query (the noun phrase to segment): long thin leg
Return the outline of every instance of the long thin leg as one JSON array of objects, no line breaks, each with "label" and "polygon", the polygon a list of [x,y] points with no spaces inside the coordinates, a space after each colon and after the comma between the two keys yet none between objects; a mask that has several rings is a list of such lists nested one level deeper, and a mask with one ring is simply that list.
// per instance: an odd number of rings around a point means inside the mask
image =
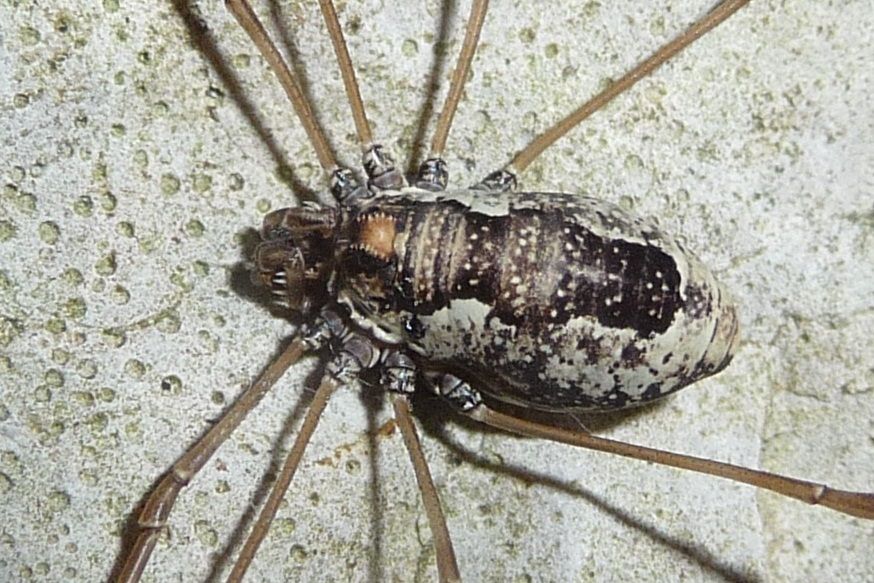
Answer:
[{"label": "long thin leg", "polygon": [[462,93],[478,43],[484,21],[488,8],[488,0],[475,0],[471,8],[465,36],[456,67],[452,74],[449,91],[442,111],[438,119],[434,137],[432,142],[430,156],[436,158],[442,158],[451,124],[458,106]]},{"label": "long thin leg", "polygon": [[240,582],[269,529],[284,495],[287,490],[329,398],[339,385],[348,383],[361,371],[376,366],[380,361],[382,353],[368,337],[348,328],[342,318],[330,308],[322,311],[322,323],[308,332],[307,341],[319,345],[330,340],[341,343],[339,349],[327,364],[326,371],[304,419],[301,429],[263,508],[228,578],[228,582]]},{"label": "long thin leg", "polygon": [[330,175],[337,169],[338,164],[323,131],[315,117],[309,104],[305,97],[298,81],[266,32],[263,25],[255,14],[247,0],[226,0],[226,6],[249,35],[278,78],[287,95],[311,142],[321,165],[325,172]]},{"label": "long thin leg", "polygon": [[372,184],[380,189],[398,189],[405,185],[404,178],[396,168],[393,158],[378,144],[373,143],[372,132],[368,121],[349,53],[332,0],[318,0],[334,48],[348,100],[350,104],[355,125],[362,151],[365,170]]},{"label": "long thin leg", "polygon": [[488,0],[475,0],[472,6],[463,43],[455,69],[452,75],[448,94],[437,123],[428,159],[423,162],[419,168],[416,182],[417,186],[431,190],[444,190],[448,181],[448,173],[443,158],[443,154],[448,137],[450,127],[457,109],[478,43],[488,6]]},{"label": "long thin leg", "polygon": [[725,463],[626,443],[598,437],[584,432],[574,432],[512,417],[493,410],[482,404],[465,413],[471,417],[488,425],[522,435],[547,439],[572,445],[720,477],[766,489],[814,505],[821,505],[843,513],[862,518],[874,519],[874,493],[854,492],[833,489],[828,486]]},{"label": "long thin leg", "polygon": [[703,35],[721,23],[747,4],[750,0],[725,0],[689,28],[680,36],[671,41],[572,113],[539,136],[529,145],[517,154],[504,171],[516,175],[525,169],[548,147],[584,120],[599,110],[616,97],[623,93]]},{"label": "long thin leg", "polygon": [[307,446],[329,399],[338,386],[337,380],[326,374],[323,378],[308,409],[301,428],[289,453],[279,475],[239,556],[227,580],[228,582],[240,583],[255,554],[264,538],[297,469]]},{"label": "long thin leg", "polygon": [[197,473],[290,366],[299,360],[307,347],[302,339],[296,339],[272,362],[264,372],[236,401],[224,414],[220,420],[175,463],[146,500],[138,518],[138,525],[141,530],[128,554],[124,565],[117,579],[117,583],[135,583],[139,580],[154,548],[161,530],[165,526],[178,494]]},{"label": "long thin leg", "polygon": [[353,119],[361,146],[365,148],[371,144],[373,140],[371,129],[367,117],[355,73],[342,32],[333,2],[329,0],[319,0],[319,4],[334,48],[348,100],[352,110]]},{"label": "long thin leg", "polygon": [[444,583],[461,581],[460,575],[452,543],[442,510],[437,490],[434,484],[412,419],[410,403],[407,396],[403,394],[393,394],[392,400],[397,424],[401,432],[413,466],[434,539],[434,544],[440,581]]}]

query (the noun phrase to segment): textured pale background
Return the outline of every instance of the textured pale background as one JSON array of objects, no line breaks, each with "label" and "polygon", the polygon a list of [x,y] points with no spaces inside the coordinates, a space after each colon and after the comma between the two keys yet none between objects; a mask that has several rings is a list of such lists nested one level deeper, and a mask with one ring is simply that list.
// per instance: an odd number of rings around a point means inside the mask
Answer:
[{"label": "textured pale background", "polygon": [[[122,525],[148,488],[268,360],[290,328],[238,286],[247,230],[258,226],[263,211],[299,200],[278,166],[288,160],[295,180],[315,191],[323,184],[314,158],[275,81],[219,1],[201,3],[190,28],[173,4],[121,0],[0,3],[0,452],[0,580],[104,580],[118,555]],[[738,296],[746,341],[730,370],[647,412],[593,425],[607,435],[861,489],[874,484],[874,274],[874,172],[870,2],[758,1],[553,149],[523,177],[526,188],[596,193],[658,220],[696,250]],[[860,580],[874,573],[874,525],[718,480],[462,426],[443,411],[430,415],[424,442],[441,490],[462,569],[470,581],[753,580]],[[466,185],[498,166],[525,140],[706,11],[711,0],[662,0],[651,2],[495,2],[449,144],[453,184]],[[398,434],[377,438],[378,481],[372,479],[367,410],[378,426],[389,414],[379,398],[362,400],[357,386],[332,402],[273,532],[254,565],[251,580],[434,580],[433,553],[414,482]],[[202,581],[226,568],[227,543],[249,524],[248,504],[271,457],[280,457],[299,415],[308,361],[293,371],[183,495],[147,575],[147,581]],[[443,8],[438,2],[347,2],[340,8],[376,131],[404,159],[416,136]],[[357,164],[352,126],[315,2],[282,3],[281,20],[298,51],[320,117],[347,163]],[[467,2],[449,3],[448,54],[457,52]]]}]

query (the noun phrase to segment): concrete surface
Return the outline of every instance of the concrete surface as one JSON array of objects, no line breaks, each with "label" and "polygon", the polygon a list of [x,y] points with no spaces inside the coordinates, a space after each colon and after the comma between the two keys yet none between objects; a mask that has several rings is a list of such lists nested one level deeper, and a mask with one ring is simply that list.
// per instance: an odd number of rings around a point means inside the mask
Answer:
[{"label": "concrete surface", "polygon": [[[0,2],[0,460],[0,579],[7,581],[96,581],[106,579],[120,550],[120,532],[146,491],[267,361],[292,329],[252,297],[241,269],[250,235],[267,209],[296,204],[302,192],[323,187],[317,163],[280,89],[220,1],[200,2],[191,14],[168,2],[31,2]],[[741,304],[745,342],[730,370],[653,409],[619,419],[586,421],[604,435],[792,474],[855,490],[874,485],[874,195],[870,2],[757,1],[555,147],[521,178],[528,189],[592,192],[658,219],[715,269]],[[873,524],[710,478],[477,429],[440,410],[425,413],[425,446],[442,493],[462,570],[469,581],[800,580],[860,581],[874,572]],[[644,3],[582,2],[495,2],[449,145],[453,185],[466,185],[498,166],[534,134],[705,12],[713,0],[662,0]],[[389,417],[374,389],[354,387],[332,402],[249,580],[430,581],[436,579],[430,536],[398,433],[370,437]],[[145,581],[198,581],[220,578],[251,519],[250,502],[271,459],[281,458],[306,400],[302,383],[315,363],[297,366],[181,497]],[[403,158],[417,139],[443,6],[439,3],[387,2],[344,2],[340,8],[376,132]],[[279,3],[282,27],[293,38],[320,119],[347,163],[358,165],[352,125],[315,2]],[[467,2],[446,2],[449,61],[458,49]],[[450,65],[444,64],[438,80],[442,92]]]}]

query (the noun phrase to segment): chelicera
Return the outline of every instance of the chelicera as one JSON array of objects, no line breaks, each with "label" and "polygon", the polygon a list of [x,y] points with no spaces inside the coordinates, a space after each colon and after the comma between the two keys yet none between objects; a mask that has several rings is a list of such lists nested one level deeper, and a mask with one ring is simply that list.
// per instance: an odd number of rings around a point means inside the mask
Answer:
[{"label": "chelicera", "polygon": [[338,165],[295,79],[245,0],[228,1],[228,6],[278,76],[310,138],[329,180],[334,205],[309,205],[275,211],[265,218],[255,259],[259,277],[283,305],[303,317],[302,331],[220,421],[176,463],[145,503],[139,519],[140,530],[118,580],[138,581],[178,494],[287,368],[304,354],[330,348],[323,377],[292,450],[228,579],[240,581],[263,539],[331,393],[363,371],[376,370],[392,399],[396,420],[409,451],[432,531],[441,581],[460,581],[460,573],[438,498],[411,416],[410,395],[418,385],[432,390],[464,415],[500,429],[725,477],[863,518],[874,518],[874,497],[731,465],[613,441],[512,417],[495,409],[489,399],[547,412],[620,409],[662,397],[727,367],[738,344],[738,319],[731,299],[696,257],[653,225],[596,199],[564,194],[517,192],[517,177],[542,150],[617,95],[745,5],[746,1],[725,1],[666,46],[520,152],[510,164],[468,189],[447,190],[448,170],[441,156],[487,9],[487,1],[474,2],[462,52],[430,152],[409,186],[387,151],[373,140],[332,2],[320,1],[342,72],[364,155],[365,181]]}]

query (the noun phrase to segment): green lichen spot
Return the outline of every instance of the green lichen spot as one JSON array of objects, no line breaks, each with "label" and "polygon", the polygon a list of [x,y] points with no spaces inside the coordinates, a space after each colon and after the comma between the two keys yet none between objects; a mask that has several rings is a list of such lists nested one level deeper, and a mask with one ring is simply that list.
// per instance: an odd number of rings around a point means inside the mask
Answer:
[{"label": "green lichen spot", "polygon": [[545,48],[545,54],[547,58],[555,58],[560,52],[558,44],[554,43],[548,43]]},{"label": "green lichen spot", "polygon": [[528,44],[532,43],[536,38],[536,33],[533,29],[529,28],[524,28],[519,32],[519,36],[523,43]]},{"label": "green lichen spot", "polygon": [[178,313],[174,310],[166,310],[159,315],[156,319],[156,326],[159,331],[166,333],[177,333],[181,327],[181,322]]},{"label": "green lichen spot", "polygon": [[69,287],[74,288],[80,286],[84,283],[84,278],[82,274],[78,269],[73,268],[69,268],[63,271],[62,277],[62,281]]},{"label": "green lichen spot", "polygon": [[36,403],[46,403],[50,401],[52,396],[52,392],[47,386],[43,385],[38,385],[33,392],[33,398]]},{"label": "green lichen spot", "polygon": [[[61,421],[56,421],[51,423],[47,431],[48,436],[53,439],[58,437],[63,434],[66,429],[65,423]],[[65,403],[59,409],[65,414],[70,410]]]},{"label": "green lichen spot", "polygon": [[[9,419],[10,415],[10,412],[7,406],[1,403],[0,404],[0,422],[3,422]],[[2,371],[2,367],[0,367],[0,371]]]},{"label": "green lichen spot", "polygon": [[81,320],[87,314],[87,306],[85,300],[81,297],[69,298],[62,306],[63,313],[69,318],[75,320]]},{"label": "green lichen spot", "polygon": [[104,329],[101,333],[103,341],[109,346],[113,348],[118,348],[124,345],[127,339],[124,330],[117,328],[111,328],[109,329]]},{"label": "green lichen spot", "polygon": [[100,205],[102,210],[108,213],[114,212],[117,207],[117,197],[111,193],[107,192],[100,195]]},{"label": "green lichen spot", "polygon": [[175,175],[167,173],[162,175],[160,181],[160,187],[163,194],[167,196],[176,194],[180,189],[181,184],[179,179]]},{"label": "green lichen spot", "polygon": [[120,221],[116,226],[116,231],[120,236],[129,238],[135,236],[135,228],[134,224],[126,221]]},{"label": "green lichen spot", "polygon": [[117,266],[115,251],[114,251],[99,259],[94,267],[95,270],[98,275],[105,277],[112,275],[116,272]]},{"label": "green lichen spot", "polygon": [[405,39],[402,44],[401,50],[403,55],[407,57],[411,57],[415,56],[418,52],[418,45],[416,41],[411,39]]},{"label": "green lichen spot", "polygon": [[95,361],[91,359],[83,359],[76,365],[76,371],[79,375],[81,377],[85,379],[92,379],[96,377],[99,369]]},{"label": "green lichen spot", "polygon": [[288,536],[294,533],[296,529],[296,522],[290,518],[280,518],[275,520],[272,529],[278,536]]},{"label": "green lichen spot", "polygon": [[[294,171],[286,164],[279,164],[276,168],[274,173],[277,180],[282,184],[290,186],[294,183]],[[298,168],[298,173],[303,181],[307,181],[312,172],[312,168],[306,168],[310,165],[302,164]]]},{"label": "green lichen spot", "polygon": [[216,493],[221,494],[228,493],[231,489],[229,483],[225,480],[219,480],[216,485],[215,490]]},{"label": "green lichen spot", "polygon": [[49,333],[56,334],[60,334],[66,331],[66,324],[64,320],[56,317],[50,319],[46,321],[45,328]]},{"label": "green lichen spot", "polygon": [[170,277],[170,282],[174,285],[186,292],[193,290],[193,286],[185,277],[180,271],[175,271]]},{"label": "green lichen spot", "polygon": [[218,349],[219,345],[219,341],[210,335],[208,331],[204,330],[199,330],[198,335],[201,341],[204,348],[211,353],[215,353]]},{"label": "green lichen spot", "polygon": [[110,13],[114,13],[118,11],[120,6],[119,0],[103,0],[103,7],[106,12]]},{"label": "green lichen spot", "polygon": [[52,351],[51,357],[52,361],[58,364],[63,365],[67,364],[71,358],[71,354],[67,351],[63,349],[57,348]]},{"label": "green lichen spot", "polygon": [[220,391],[214,391],[211,395],[211,401],[215,404],[221,406],[225,404],[225,398],[224,394]]},{"label": "green lichen spot", "polygon": [[7,220],[0,220],[0,242],[4,242],[9,240],[13,238],[17,231],[17,227],[11,221]]},{"label": "green lichen spot", "polygon": [[217,545],[218,541],[218,537],[216,531],[210,527],[208,521],[200,520],[195,522],[194,528],[195,534],[202,544],[209,547],[213,547]]},{"label": "green lichen spot", "polygon": [[236,173],[230,174],[229,183],[229,188],[233,191],[240,191],[245,187],[245,181],[241,174]]},{"label": "green lichen spot", "polygon": [[130,300],[130,293],[127,289],[120,285],[115,285],[110,292],[110,297],[113,302],[118,305],[123,305],[127,304]]},{"label": "green lichen spot", "polygon": [[193,270],[195,274],[199,277],[204,277],[208,275],[210,271],[209,264],[203,261],[195,261],[193,264]]},{"label": "green lichen spot", "polygon": [[256,210],[262,214],[266,214],[270,210],[271,206],[271,201],[264,199],[259,199],[256,203]]},{"label": "green lichen spot", "polygon": [[251,63],[251,59],[250,55],[243,53],[235,55],[232,60],[235,69],[244,69],[248,67]]},{"label": "green lichen spot", "polygon": [[176,396],[181,394],[183,385],[181,379],[175,375],[168,375],[161,380],[161,390],[162,394]]},{"label": "green lichen spot", "polygon": [[632,154],[625,156],[624,164],[625,168],[629,170],[639,170],[644,168],[644,164],[642,160],[639,156]]},{"label": "green lichen spot", "polygon": [[79,474],[79,479],[87,486],[96,486],[100,481],[97,477],[97,473],[92,470],[82,470]]},{"label": "green lichen spot", "polygon": [[117,124],[112,124],[111,129],[111,133],[113,136],[118,138],[123,137],[126,133],[126,127],[120,123],[115,123]]},{"label": "green lichen spot", "polygon": [[205,229],[203,223],[196,219],[193,219],[186,223],[185,230],[189,236],[198,238],[204,235]]},{"label": "green lichen spot", "polygon": [[92,179],[95,181],[102,182],[106,180],[107,176],[107,168],[105,163],[101,162],[96,163],[92,169]]},{"label": "green lichen spot", "polygon": [[24,325],[14,318],[11,318],[7,316],[0,315],[0,346],[8,346],[24,332]]},{"label": "green lichen spot", "polygon": [[23,93],[17,93],[13,98],[13,106],[17,109],[22,109],[28,106],[30,102],[30,99],[28,95]]},{"label": "green lichen spot", "polygon": [[38,236],[43,243],[50,245],[54,245],[58,242],[60,235],[60,229],[58,225],[51,221],[46,221],[39,224],[38,229]]},{"label": "green lichen spot", "polygon": [[44,173],[46,162],[41,158],[30,168],[30,173],[32,177],[37,178],[41,177]]},{"label": "green lichen spot", "polygon": [[136,379],[141,379],[145,374],[147,368],[145,364],[140,361],[136,359],[129,359],[125,364],[124,369],[127,374],[132,377]]},{"label": "green lichen spot", "polygon": [[41,38],[41,34],[36,28],[29,26],[24,26],[19,29],[19,38],[23,45],[28,46],[34,46],[40,42]]},{"label": "green lichen spot", "polygon": [[14,484],[10,477],[4,473],[0,472],[0,495],[5,495],[13,488]]},{"label": "green lichen spot", "polygon": [[193,179],[193,188],[195,192],[199,194],[203,194],[207,192],[211,189],[213,180],[211,176],[206,174],[196,174]]},{"label": "green lichen spot", "polygon": [[0,291],[6,292],[11,290],[13,285],[11,279],[5,271],[0,270]]},{"label": "green lichen spot", "polygon": [[138,149],[134,154],[133,158],[134,162],[137,166],[141,168],[145,168],[148,164],[148,154],[143,149]]},{"label": "green lichen spot", "polygon": [[71,24],[71,17],[67,12],[62,12],[56,16],[54,22],[54,30],[60,33],[64,34],[69,31]]},{"label": "green lichen spot", "polygon": [[104,431],[108,427],[109,418],[107,414],[103,412],[99,412],[92,415],[85,420],[85,424],[90,430],[93,435],[98,435]]},{"label": "green lichen spot", "polygon": [[290,559],[296,562],[300,563],[306,560],[308,556],[306,549],[302,545],[296,544],[290,548],[289,555]]},{"label": "green lichen spot", "polygon": [[93,394],[87,391],[74,391],[71,395],[71,400],[76,404],[83,407],[89,407],[93,406],[95,402],[95,398]]},{"label": "green lichen spot", "polygon": [[152,106],[152,112],[155,117],[164,117],[170,110],[169,106],[166,102],[162,101],[156,101]]},{"label": "green lichen spot", "polygon": [[46,507],[47,511],[53,514],[66,510],[70,505],[70,496],[66,492],[59,490],[54,490],[49,494]]},{"label": "green lichen spot", "polygon": [[97,394],[97,398],[103,402],[109,403],[114,401],[116,397],[116,392],[112,389],[108,387],[103,387],[98,390]]},{"label": "green lichen spot", "polygon": [[36,197],[29,193],[22,193],[14,199],[15,206],[22,212],[32,214],[36,209]]},{"label": "green lichen spot", "polygon": [[84,217],[89,217],[93,215],[94,202],[89,196],[81,196],[73,203],[73,210],[75,214]]},{"label": "green lichen spot", "polygon": [[44,380],[47,385],[56,388],[61,388],[64,384],[64,377],[62,372],[57,369],[52,368],[47,370],[44,374]]}]

